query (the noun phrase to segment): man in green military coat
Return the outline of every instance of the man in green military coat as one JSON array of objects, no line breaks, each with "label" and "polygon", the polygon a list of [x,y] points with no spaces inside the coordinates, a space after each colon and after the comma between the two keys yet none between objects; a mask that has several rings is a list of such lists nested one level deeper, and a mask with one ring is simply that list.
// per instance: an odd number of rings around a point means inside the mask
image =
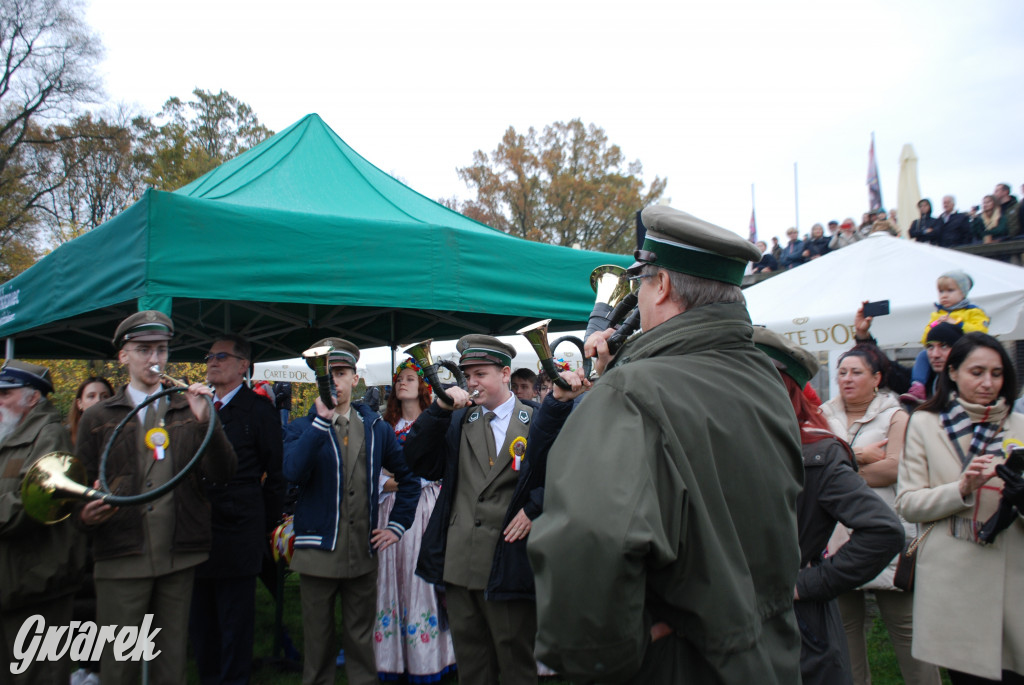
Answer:
[{"label": "man in green military coat", "polygon": [[[649,232],[629,274],[640,283],[638,297],[643,333],[627,342],[563,428],[549,455],[543,514],[535,522],[527,545],[536,580],[538,621],[537,658],[576,682],[799,683],[800,640],[791,606],[799,562],[795,505],[803,481],[798,427],[775,368],[752,344],[752,327],[739,286],[746,262],[759,260],[758,250],[739,236],[680,211],[662,206],[646,208],[641,217]],[[607,363],[607,331],[591,337],[587,344]]]}]

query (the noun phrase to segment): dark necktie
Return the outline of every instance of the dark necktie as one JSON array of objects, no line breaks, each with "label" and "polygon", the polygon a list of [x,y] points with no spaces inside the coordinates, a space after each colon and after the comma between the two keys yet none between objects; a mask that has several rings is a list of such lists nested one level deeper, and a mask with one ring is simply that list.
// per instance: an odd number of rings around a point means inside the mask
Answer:
[{"label": "dark necktie", "polygon": [[492,468],[494,466],[497,456],[495,438],[491,424],[492,420],[497,416],[494,412],[487,412],[484,418],[487,431],[486,439],[487,445],[487,452],[489,464]]},{"label": "dark necktie", "polygon": [[223,401],[217,400],[214,403],[214,408],[219,412],[223,405]]}]

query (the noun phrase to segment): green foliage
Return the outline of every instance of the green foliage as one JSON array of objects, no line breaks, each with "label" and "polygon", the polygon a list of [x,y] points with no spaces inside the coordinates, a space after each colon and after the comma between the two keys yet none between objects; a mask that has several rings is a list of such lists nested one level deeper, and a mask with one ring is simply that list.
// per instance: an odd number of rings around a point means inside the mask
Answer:
[{"label": "green foliage", "polygon": [[222,90],[216,94],[197,88],[193,91],[194,100],[184,101],[177,97],[171,97],[154,120],[136,122],[142,131],[142,151],[148,162],[147,182],[159,190],[174,190],[188,184],[227,160],[247,150],[274,134],[271,130],[261,124],[250,106]]},{"label": "green foliage", "polygon": [[646,189],[641,178],[642,166],[639,161],[627,162],[620,148],[609,142],[604,130],[593,124],[585,126],[579,118],[568,122],[554,122],[539,135],[532,126],[524,136],[510,126],[498,146],[490,155],[478,150],[474,153],[472,165],[457,170],[461,179],[478,194],[476,198],[465,203],[459,208],[465,215],[522,238],[561,245],[616,252],[629,252],[632,248],[631,236],[637,210],[659,201],[668,181],[656,177]]}]

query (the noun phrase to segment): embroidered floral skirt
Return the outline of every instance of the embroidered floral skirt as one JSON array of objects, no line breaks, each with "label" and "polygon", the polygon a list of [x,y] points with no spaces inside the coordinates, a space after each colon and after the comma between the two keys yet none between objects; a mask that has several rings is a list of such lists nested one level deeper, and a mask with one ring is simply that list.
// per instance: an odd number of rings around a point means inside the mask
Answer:
[{"label": "embroidered floral skirt", "polygon": [[[422,488],[413,524],[399,543],[378,554],[379,565],[377,611],[374,633],[374,644],[377,667],[380,677],[385,680],[393,680],[404,673],[412,683],[436,682],[455,666],[455,656],[450,632],[447,628],[441,629],[437,597],[434,587],[414,574],[423,536],[441,486],[434,482]],[[379,527],[383,528],[390,516],[395,497],[392,492],[379,504]]]}]

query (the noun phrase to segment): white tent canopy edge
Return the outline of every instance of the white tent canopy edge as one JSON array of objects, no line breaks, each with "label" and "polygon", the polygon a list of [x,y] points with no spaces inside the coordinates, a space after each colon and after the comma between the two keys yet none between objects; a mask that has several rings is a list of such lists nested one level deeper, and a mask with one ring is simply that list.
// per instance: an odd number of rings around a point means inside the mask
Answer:
[{"label": "white tent canopy edge", "polygon": [[896,238],[883,234],[874,234],[868,238],[743,290],[754,325],[763,325],[810,351],[844,350],[854,345],[852,325],[855,312],[863,301],[890,300],[890,315],[874,319],[870,330],[882,347],[919,346],[925,328],[935,307],[937,277],[957,268],[972,276],[974,286],[968,296],[969,300],[986,311],[991,321],[989,333],[1004,341],[1024,339],[1024,268],[963,252]]}]

